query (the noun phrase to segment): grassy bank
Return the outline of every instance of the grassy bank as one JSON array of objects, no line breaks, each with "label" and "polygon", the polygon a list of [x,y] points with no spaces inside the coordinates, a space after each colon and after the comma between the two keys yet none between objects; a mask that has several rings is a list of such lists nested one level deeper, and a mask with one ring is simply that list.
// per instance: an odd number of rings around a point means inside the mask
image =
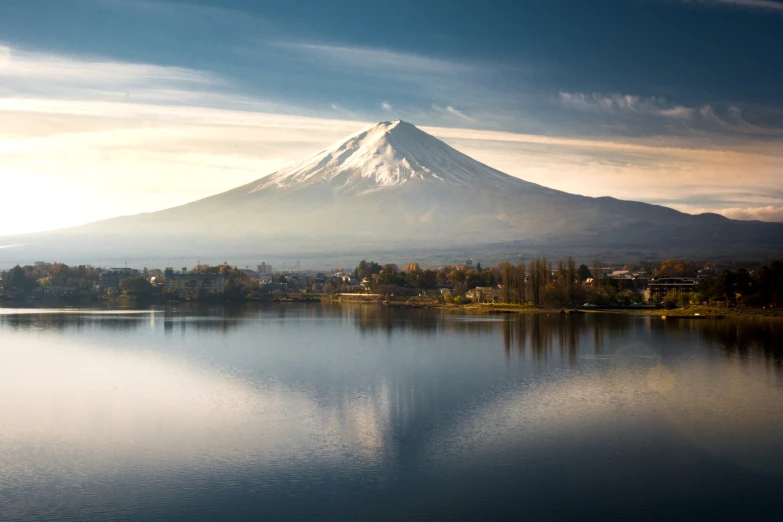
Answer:
[{"label": "grassy bank", "polygon": [[[392,308],[403,308],[434,309],[464,313],[487,314],[524,314],[547,313],[559,313],[562,308],[556,308],[537,306],[502,303],[444,303],[440,299],[431,297],[418,297],[391,299],[385,299],[381,296],[342,296],[323,299],[327,302],[376,304]],[[566,311],[574,307],[565,307]]]},{"label": "grassy bank", "polygon": [[590,313],[608,313],[628,315],[648,315],[658,317],[664,316],[669,317],[721,317],[737,319],[756,320],[770,320],[783,321],[783,309],[732,308],[728,308],[707,306],[689,306],[684,308],[670,309],[638,310],[639,309],[627,310],[584,310]]},{"label": "grassy bank", "polygon": [[732,308],[703,306],[689,306],[684,308],[668,309],[587,309],[575,306],[552,307],[499,303],[466,303],[462,304],[444,303],[436,298],[424,298],[418,297],[403,299],[386,299],[379,297],[369,297],[355,298],[324,299],[330,302],[350,302],[376,304],[396,308],[404,308],[435,309],[458,313],[485,314],[527,314],[571,312],[575,310],[588,313],[616,314],[629,315],[647,315],[657,317],[665,316],[670,317],[719,317],[754,320],[783,320],[783,309]]}]

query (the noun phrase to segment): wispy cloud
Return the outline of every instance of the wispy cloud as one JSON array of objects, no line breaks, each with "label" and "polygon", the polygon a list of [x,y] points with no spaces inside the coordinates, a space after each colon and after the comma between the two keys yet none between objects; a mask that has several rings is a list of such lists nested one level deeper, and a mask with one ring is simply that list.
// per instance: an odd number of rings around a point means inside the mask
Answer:
[{"label": "wispy cloud", "polygon": [[775,11],[783,14],[783,2],[772,0],[682,0],[683,2],[691,4],[699,4],[708,6],[712,5],[717,6],[729,6],[757,10]]},{"label": "wispy cloud", "polygon": [[430,75],[437,74],[459,74],[474,71],[476,67],[468,64],[411,53],[398,52],[384,49],[346,46],[301,42],[292,42],[280,41],[273,43],[277,46],[310,56],[320,62],[324,61],[334,64],[346,66],[356,70],[386,75],[392,75],[401,72]]},{"label": "wispy cloud", "polygon": [[385,101],[380,104],[381,108],[385,111],[390,112],[392,111],[392,106],[387,102]]},{"label": "wispy cloud", "polygon": [[[772,106],[764,107],[751,107],[752,119],[764,123],[754,123],[746,116],[746,110],[736,105],[718,105],[706,104],[699,107],[691,107],[669,104],[665,98],[618,94],[559,92],[559,101],[562,106],[587,113],[602,114],[614,116],[616,121],[631,122],[637,125],[649,124],[651,128],[655,128],[653,120],[675,122],[681,122],[681,129],[687,129],[687,134],[709,136],[730,135],[736,138],[745,136],[772,137],[783,136],[783,119],[779,110]],[[659,123],[657,128],[663,131],[669,131],[672,126],[663,126]]]},{"label": "wispy cloud", "polygon": [[713,105],[704,105],[699,111],[701,116],[707,121],[717,125],[721,128],[737,133],[770,136],[783,136],[783,128],[767,127],[750,123],[745,118],[742,111],[739,107],[733,106],[726,107],[721,116]]},{"label": "wispy cloud", "polygon": [[443,113],[452,115],[469,122],[477,122],[477,120],[469,116],[463,112],[450,105],[444,107],[437,104],[432,104],[432,108],[436,111],[443,114]]},{"label": "wispy cloud", "polygon": [[330,104],[330,107],[335,114],[345,117],[348,117],[352,119],[359,119],[356,113],[350,109],[338,103],[334,102]]},{"label": "wispy cloud", "polygon": [[755,220],[775,222],[783,222],[783,206],[765,206],[767,207],[749,208],[729,208],[716,210],[717,212],[732,219],[747,220]]},{"label": "wispy cloud", "polygon": [[427,99],[440,105],[456,107],[464,105],[485,104],[502,96],[494,86],[488,85],[496,72],[488,65],[379,48],[292,41],[270,41],[263,45],[272,46],[278,56],[283,54],[288,63],[299,63],[311,74],[319,74],[333,88],[346,91],[361,89],[366,92],[374,92],[380,100],[398,96],[407,100],[416,100],[408,106],[396,108],[406,113],[419,111],[428,105],[421,103]]},{"label": "wispy cloud", "polygon": [[123,89],[131,89],[137,86],[153,84],[161,86],[181,85],[194,86],[213,86],[225,84],[221,78],[211,73],[187,68],[113,61],[97,58],[62,55],[27,51],[19,48],[0,44],[0,78],[40,80],[45,79],[48,84],[53,82],[83,85],[88,82],[95,88],[101,87]]},{"label": "wispy cloud", "polygon": [[679,105],[673,106],[667,103],[666,99],[659,97],[645,97],[633,95],[614,93],[610,94],[598,93],[573,93],[560,91],[559,96],[560,102],[565,106],[584,111],[603,111],[619,113],[649,115],[677,119],[688,119],[693,115],[694,109]]}]

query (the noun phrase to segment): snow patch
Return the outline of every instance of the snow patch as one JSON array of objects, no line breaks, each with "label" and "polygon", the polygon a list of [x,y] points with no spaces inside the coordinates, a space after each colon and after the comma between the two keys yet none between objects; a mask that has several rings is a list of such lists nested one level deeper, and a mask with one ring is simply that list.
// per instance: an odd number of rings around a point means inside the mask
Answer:
[{"label": "snow patch", "polygon": [[314,157],[287,167],[247,187],[247,192],[251,193],[274,187],[285,189],[317,184],[327,184],[335,194],[362,195],[386,188],[400,186],[414,180],[456,184],[489,188],[508,188],[523,185],[535,186],[491,168],[463,154],[407,122],[399,120],[392,122],[381,122],[367,127],[319,153]]}]

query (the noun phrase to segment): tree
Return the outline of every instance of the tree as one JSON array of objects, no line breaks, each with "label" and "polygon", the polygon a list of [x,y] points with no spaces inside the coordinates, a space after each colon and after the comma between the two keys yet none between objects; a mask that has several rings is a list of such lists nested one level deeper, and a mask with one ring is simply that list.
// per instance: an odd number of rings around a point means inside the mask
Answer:
[{"label": "tree", "polygon": [[531,299],[534,305],[541,304],[545,288],[550,281],[551,265],[547,263],[545,256],[540,259],[536,258],[531,259],[528,279]]},{"label": "tree", "polygon": [[592,273],[591,273],[589,268],[584,264],[579,265],[578,274],[579,281],[580,283],[584,283],[587,279],[592,277]]},{"label": "tree", "polygon": [[82,277],[79,281],[78,287],[80,291],[85,291],[89,290],[92,286],[90,282],[86,277]]},{"label": "tree", "polygon": [[724,270],[720,276],[720,284],[721,290],[724,296],[726,301],[733,303],[736,301],[736,297],[735,286],[736,278],[734,273],[728,270]]},{"label": "tree", "polygon": [[356,268],[355,271],[355,275],[360,279],[368,278],[375,274],[381,273],[382,268],[377,262],[371,261],[362,260]]},{"label": "tree", "polygon": [[500,264],[501,276],[501,284],[500,301],[507,303],[511,302],[512,266],[508,260]]},{"label": "tree", "polygon": [[670,309],[677,307],[678,299],[677,293],[673,291],[668,293],[663,297],[662,301],[665,308]]},{"label": "tree", "polygon": [[593,280],[599,279],[603,277],[603,272],[604,264],[601,260],[597,259],[593,261],[591,272]]},{"label": "tree", "polygon": [[149,294],[151,291],[151,285],[147,279],[140,275],[135,275],[122,279],[119,283],[120,289],[131,295],[136,295]]},{"label": "tree", "polygon": [[38,286],[37,280],[29,277],[25,273],[24,269],[18,265],[7,272],[5,278],[5,286],[8,288],[15,288],[25,292],[30,291]]},{"label": "tree", "polygon": [[676,260],[670,259],[662,262],[656,274],[659,277],[678,277],[695,276],[696,272],[695,264],[691,261],[685,260]]},{"label": "tree", "polygon": [[735,291],[742,296],[746,296],[751,294],[752,290],[753,284],[752,278],[749,271],[745,268],[740,268],[735,271]]}]

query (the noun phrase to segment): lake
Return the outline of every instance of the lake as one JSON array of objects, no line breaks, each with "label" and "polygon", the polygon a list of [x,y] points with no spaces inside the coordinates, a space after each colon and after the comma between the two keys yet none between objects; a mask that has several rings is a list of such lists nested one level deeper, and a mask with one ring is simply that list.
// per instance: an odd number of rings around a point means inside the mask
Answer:
[{"label": "lake", "polygon": [[783,486],[783,324],[726,320],[672,320],[604,314],[467,316],[432,310],[389,309],[372,305],[269,305],[185,307],[135,311],[0,309],[0,521],[369,520],[778,520]]}]

